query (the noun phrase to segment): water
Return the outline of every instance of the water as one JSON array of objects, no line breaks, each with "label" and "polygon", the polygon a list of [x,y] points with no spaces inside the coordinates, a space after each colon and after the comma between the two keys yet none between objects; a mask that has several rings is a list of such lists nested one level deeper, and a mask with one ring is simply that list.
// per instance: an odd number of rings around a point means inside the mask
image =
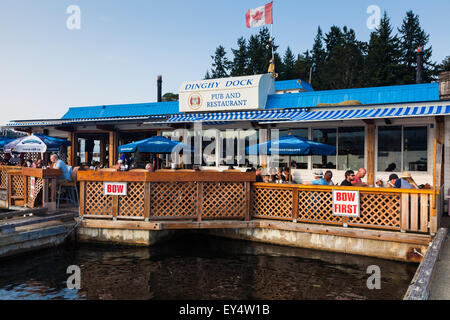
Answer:
[{"label": "water", "polygon": [[[187,234],[162,244],[148,248],[72,244],[57,248],[44,250],[0,262],[0,299],[165,299],[215,300],[220,299],[261,299],[270,300],[337,299],[362,300],[371,299],[402,299],[413,276],[417,266],[415,265],[365,257],[225,239],[194,234]],[[69,276],[66,272],[68,265],[78,265],[81,269],[81,290],[67,290],[66,281]],[[369,265],[378,265],[381,270],[381,290],[369,290],[366,285],[369,276],[366,272]]]}]

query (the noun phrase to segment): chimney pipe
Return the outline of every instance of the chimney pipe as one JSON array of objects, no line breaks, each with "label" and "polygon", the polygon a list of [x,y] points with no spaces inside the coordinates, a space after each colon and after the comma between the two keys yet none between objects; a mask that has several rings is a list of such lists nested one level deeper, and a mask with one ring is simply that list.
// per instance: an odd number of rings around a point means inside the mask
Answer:
[{"label": "chimney pipe", "polygon": [[160,74],[157,78],[157,102],[161,102],[162,100],[162,77]]},{"label": "chimney pipe", "polygon": [[424,54],[423,49],[425,48],[421,45],[417,48],[416,53],[417,51],[417,64],[416,79],[416,83],[418,84],[422,83],[423,65],[423,58]]}]

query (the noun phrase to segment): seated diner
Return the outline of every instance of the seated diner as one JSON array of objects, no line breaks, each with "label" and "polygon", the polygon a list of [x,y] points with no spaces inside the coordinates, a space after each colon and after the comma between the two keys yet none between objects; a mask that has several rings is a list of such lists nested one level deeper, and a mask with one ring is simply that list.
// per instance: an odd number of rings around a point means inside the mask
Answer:
[{"label": "seated diner", "polygon": [[62,171],[62,175],[57,179],[57,183],[68,182],[72,181],[71,177],[71,173],[68,166],[60,159],[59,159],[57,154],[52,154],[50,157],[51,164],[51,168],[56,169],[58,169]]}]

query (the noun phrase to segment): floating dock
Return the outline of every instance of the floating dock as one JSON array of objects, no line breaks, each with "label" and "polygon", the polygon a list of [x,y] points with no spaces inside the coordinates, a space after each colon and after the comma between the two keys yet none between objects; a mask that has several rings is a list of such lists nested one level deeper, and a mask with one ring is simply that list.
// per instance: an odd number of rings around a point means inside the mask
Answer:
[{"label": "floating dock", "polygon": [[28,252],[45,248],[53,247],[62,243],[70,234],[74,229],[76,225],[74,217],[78,214],[72,211],[62,210],[49,212],[47,209],[32,209],[28,210],[20,210],[0,213],[0,259],[6,258]]}]

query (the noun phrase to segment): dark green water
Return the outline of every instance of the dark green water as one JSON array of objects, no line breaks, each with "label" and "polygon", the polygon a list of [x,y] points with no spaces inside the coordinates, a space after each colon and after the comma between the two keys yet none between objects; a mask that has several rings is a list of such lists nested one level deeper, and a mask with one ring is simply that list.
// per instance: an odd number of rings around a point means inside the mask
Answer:
[{"label": "dark green water", "polygon": [[[40,251],[0,262],[0,299],[187,299],[198,300],[237,299],[297,300],[310,299],[402,299],[413,276],[417,266],[413,265],[372,258],[286,247],[219,238],[193,234],[187,234],[160,245],[146,248],[70,244],[62,247]],[[81,270],[81,290],[69,290],[65,282],[69,276],[66,272],[69,265],[78,265]],[[378,265],[381,270],[381,290],[368,290],[366,283],[369,276],[366,272],[369,265]]]}]

